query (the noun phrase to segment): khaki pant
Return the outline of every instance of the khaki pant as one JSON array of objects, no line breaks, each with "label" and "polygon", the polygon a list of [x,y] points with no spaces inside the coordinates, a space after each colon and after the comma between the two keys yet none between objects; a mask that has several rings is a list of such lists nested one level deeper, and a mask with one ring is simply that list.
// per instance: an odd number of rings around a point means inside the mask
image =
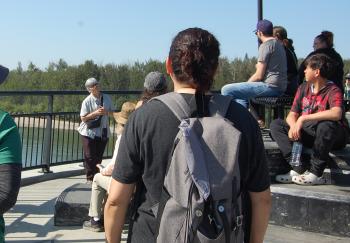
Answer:
[{"label": "khaki pant", "polygon": [[107,191],[111,180],[111,176],[103,176],[102,174],[98,173],[93,177],[92,188],[91,199],[90,203],[89,214],[90,217],[97,217],[101,218],[102,214],[103,216],[104,205],[106,201],[107,197]]}]

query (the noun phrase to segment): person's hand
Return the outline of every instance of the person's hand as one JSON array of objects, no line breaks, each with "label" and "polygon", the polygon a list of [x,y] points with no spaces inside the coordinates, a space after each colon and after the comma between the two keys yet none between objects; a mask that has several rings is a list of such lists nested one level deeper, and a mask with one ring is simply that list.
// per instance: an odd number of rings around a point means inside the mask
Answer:
[{"label": "person's hand", "polygon": [[104,176],[107,176],[106,171],[106,169],[104,167],[101,171],[100,169],[100,173]]},{"label": "person's hand", "polygon": [[95,117],[103,115],[105,115],[106,111],[104,107],[101,107],[99,108],[93,112],[95,116]]},{"label": "person's hand", "polygon": [[96,166],[99,170],[102,175],[106,176],[107,174],[107,172],[106,167],[105,167],[101,164],[97,164]]},{"label": "person's hand", "polygon": [[302,116],[300,117],[299,117],[296,123],[290,127],[290,128],[288,132],[288,136],[292,141],[296,141],[300,139],[301,137],[301,131],[303,124],[304,120]]}]

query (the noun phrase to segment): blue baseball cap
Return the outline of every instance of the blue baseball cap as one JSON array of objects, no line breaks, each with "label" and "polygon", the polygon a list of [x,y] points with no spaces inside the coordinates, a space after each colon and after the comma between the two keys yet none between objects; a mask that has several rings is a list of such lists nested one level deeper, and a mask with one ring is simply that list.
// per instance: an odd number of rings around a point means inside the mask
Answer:
[{"label": "blue baseball cap", "polygon": [[254,32],[260,31],[261,32],[264,34],[272,34],[273,32],[273,25],[271,21],[264,19],[263,20],[259,20],[256,26],[256,30]]}]

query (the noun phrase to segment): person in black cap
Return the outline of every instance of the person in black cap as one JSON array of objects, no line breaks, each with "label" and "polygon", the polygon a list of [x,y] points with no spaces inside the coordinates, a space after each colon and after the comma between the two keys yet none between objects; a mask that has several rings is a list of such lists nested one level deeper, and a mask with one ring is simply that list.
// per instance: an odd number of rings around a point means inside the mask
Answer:
[{"label": "person in black cap", "polygon": [[[21,177],[22,161],[22,148],[21,141],[18,129],[13,119],[7,112],[0,110],[0,179],[0,242],[4,242],[4,238],[5,224],[3,214],[11,208],[16,203],[19,190],[20,186]],[[0,84],[4,82],[9,73],[8,69],[0,65]]]},{"label": "person in black cap", "polygon": [[256,72],[249,78],[248,82],[245,82],[228,84],[222,87],[221,92],[224,95],[231,96],[240,104],[247,108],[249,100],[256,97],[269,96],[280,96],[285,92],[287,85],[287,63],[285,51],[283,45],[276,40],[273,36],[273,24],[268,20],[262,20],[258,21],[255,33],[262,43],[259,47],[258,61],[256,65]]}]

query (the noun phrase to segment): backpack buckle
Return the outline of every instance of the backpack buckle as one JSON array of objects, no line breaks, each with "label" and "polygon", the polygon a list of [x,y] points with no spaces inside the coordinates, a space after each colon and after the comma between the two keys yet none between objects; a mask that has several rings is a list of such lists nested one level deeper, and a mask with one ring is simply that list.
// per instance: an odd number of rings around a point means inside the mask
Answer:
[{"label": "backpack buckle", "polygon": [[236,217],[236,227],[241,227],[243,223],[243,215],[240,215]]},{"label": "backpack buckle", "polygon": [[238,215],[234,221],[233,219],[232,230],[233,231],[234,231],[239,232],[237,231],[238,229],[238,228],[242,226],[243,222],[243,215],[239,215],[239,217]]}]

